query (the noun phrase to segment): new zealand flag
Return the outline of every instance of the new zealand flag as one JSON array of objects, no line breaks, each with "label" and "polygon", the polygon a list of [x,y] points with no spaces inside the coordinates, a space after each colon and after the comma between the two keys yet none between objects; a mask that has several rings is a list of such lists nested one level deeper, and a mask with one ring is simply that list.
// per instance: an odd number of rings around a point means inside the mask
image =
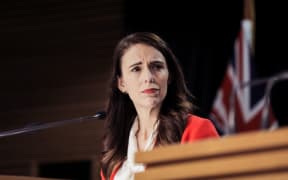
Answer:
[{"label": "new zealand flag", "polygon": [[233,56],[229,62],[228,65],[225,76],[215,98],[211,114],[211,118],[221,131],[225,134],[239,133],[239,132],[277,127],[277,122],[273,115],[270,105],[266,99],[270,97],[265,97],[266,82],[261,82],[257,83],[257,79],[253,63],[252,42],[252,21],[244,19],[241,23],[241,28],[234,45],[234,52]]}]

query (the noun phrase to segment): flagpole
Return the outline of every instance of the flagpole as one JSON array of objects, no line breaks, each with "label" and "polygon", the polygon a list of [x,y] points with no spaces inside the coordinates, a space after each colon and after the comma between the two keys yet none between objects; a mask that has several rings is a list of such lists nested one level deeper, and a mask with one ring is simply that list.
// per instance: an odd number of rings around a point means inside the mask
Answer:
[{"label": "flagpole", "polygon": [[243,18],[248,20],[250,21],[252,25],[251,26],[251,30],[252,40],[251,38],[252,42],[251,45],[253,56],[255,53],[255,35],[256,30],[255,21],[256,21],[255,12],[254,0],[244,0],[244,11]]}]

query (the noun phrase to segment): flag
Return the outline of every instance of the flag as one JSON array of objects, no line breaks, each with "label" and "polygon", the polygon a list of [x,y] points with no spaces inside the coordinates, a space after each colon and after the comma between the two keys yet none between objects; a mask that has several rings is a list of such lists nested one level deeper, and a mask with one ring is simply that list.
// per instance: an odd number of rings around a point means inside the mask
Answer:
[{"label": "flag", "polygon": [[252,21],[248,19],[243,19],[241,23],[241,28],[234,44],[234,52],[228,64],[224,78],[214,101],[211,112],[210,117],[223,134],[228,134],[237,133],[245,131],[256,130],[277,127],[277,121],[273,115],[271,107],[266,98],[265,93],[266,83],[252,83],[257,81],[257,75],[255,71],[252,45]]}]

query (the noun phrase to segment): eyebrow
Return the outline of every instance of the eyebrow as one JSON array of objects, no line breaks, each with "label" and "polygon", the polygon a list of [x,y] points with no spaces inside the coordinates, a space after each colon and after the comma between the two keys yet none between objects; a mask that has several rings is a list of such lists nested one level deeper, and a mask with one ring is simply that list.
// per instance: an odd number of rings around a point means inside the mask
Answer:
[{"label": "eyebrow", "polygon": [[[165,62],[158,60],[154,60],[149,63],[150,64],[155,64],[153,63],[160,64],[165,64]],[[129,68],[139,65],[143,64],[141,63],[143,62],[139,62],[135,63],[129,66]]]},{"label": "eyebrow", "polygon": [[129,66],[129,68],[142,64],[142,62],[139,62],[135,63]]},{"label": "eyebrow", "polygon": [[165,62],[157,60],[154,60],[153,62],[152,60],[150,64],[156,63],[157,64],[165,64]]}]

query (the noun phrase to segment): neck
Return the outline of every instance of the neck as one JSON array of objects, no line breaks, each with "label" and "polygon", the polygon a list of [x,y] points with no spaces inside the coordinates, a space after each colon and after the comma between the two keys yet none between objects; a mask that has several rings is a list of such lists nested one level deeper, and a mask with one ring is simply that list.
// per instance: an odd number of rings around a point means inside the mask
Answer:
[{"label": "neck", "polygon": [[[137,142],[137,146],[139,151],[145,151],[153,146],[154,146],[155,140],[156,139],[152,137],[155,129],[156,122],[158,119],[159,114],[159,110],[155,109],[148,110],[144,110],[142,109],[141,111],[137,111],[138,116],[137,121],[138,119],[138,130],[136,133]],[[152,142],[149,138],[153,138]]]},{"label": "neck", "polygon": [[143,135],[144,137],[148,137],[148,136],[153,130],[155,124],[158,118],[160,109],[142,109],[137,111],[139,124],[138,133],[139,134]]}]

